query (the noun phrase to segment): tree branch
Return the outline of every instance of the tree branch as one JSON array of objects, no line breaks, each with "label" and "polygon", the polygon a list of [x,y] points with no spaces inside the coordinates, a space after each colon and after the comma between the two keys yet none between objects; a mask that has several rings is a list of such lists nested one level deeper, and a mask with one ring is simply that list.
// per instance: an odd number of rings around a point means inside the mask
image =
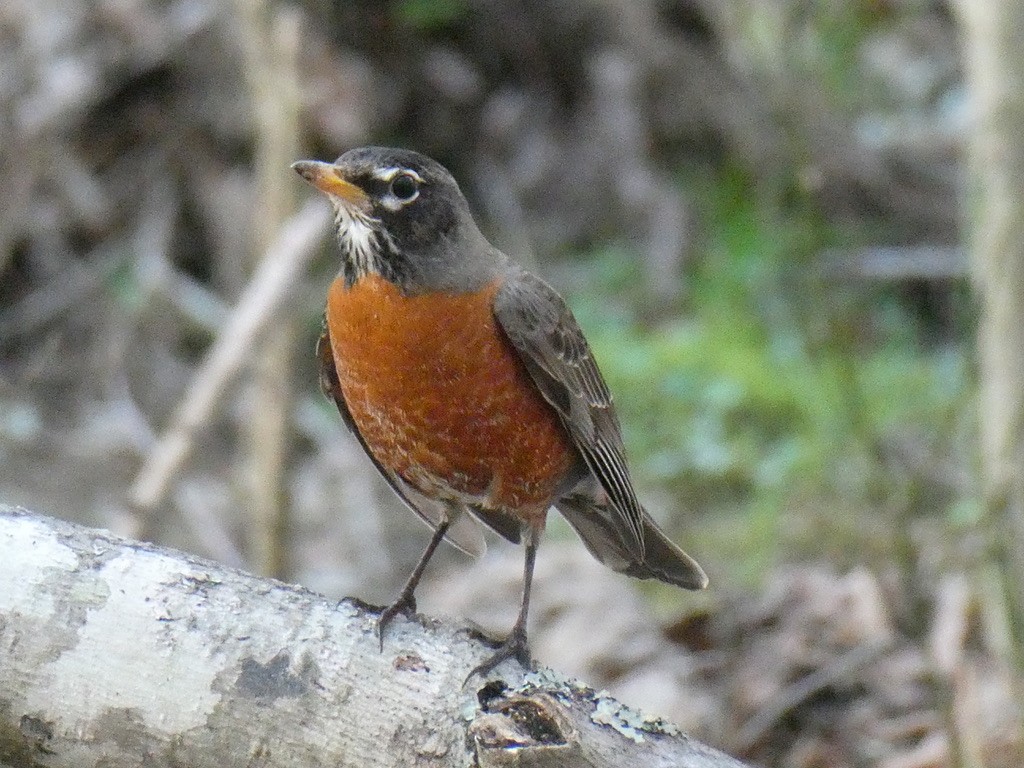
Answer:
[{"label": "tree branch", "polygon": [[129,500],[137,509],[148,514],[163,498],[172,481],[192,450],[195,433],[205,424],[239,369],[243,366],[256,338],[265,330],[280,308],[304,267],[312,258],[330,222],[329,210],[319,200],[311,200],[282,227],[273,243],[264,254],[259,265],[179,402],[169,425],[145,460],[128,492]]},{"label": "tree branch", "polygon": [[0,505],[0,764],[15,766],[180,766],[443,766],[682,766],[686,768],[742,768],[741,764],[680,734],[674,726],[635,712],[609,698],[545,670],[528,674],[512,662],[500,666],[505,681],[463,680],[491,650],[486,639],[466,628],[422,618],[395,621],[389,628],[382,654],[373,631],[374,611],[350,598],[337,604],[298,587],[256,577],[183,554]]}]

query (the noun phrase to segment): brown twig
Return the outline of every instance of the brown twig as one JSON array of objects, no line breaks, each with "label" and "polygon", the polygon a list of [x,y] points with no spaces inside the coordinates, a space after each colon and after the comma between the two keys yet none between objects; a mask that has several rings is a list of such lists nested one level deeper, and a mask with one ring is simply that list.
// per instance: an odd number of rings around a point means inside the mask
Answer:
[{"label": "brown twig", "polygon": [[981,768],[985,764],[983,756],[983,740],[977,708],[977,686],[969,666],[965,662],[965,650],[974,598],[966,578],[959,575],[943,577],[936,593],[936,604],[929,642],[929,648],[937,694],[945,721],[950,763],[955,768]]},{"label": "brown twig", "polygon": [[748,753],[786,714],[831,684],[851,674],[881,654],[890,644],[886,641],[857,645],[827,665],[799,679],[774,698],[770,706],[765,707],[743,725],[731,745],[736,752],[742,754]]},{"label": "brown twig", "polygon": [[[256,218],[253,229],[255,252],[261,250],[293,208],[295,180],[287,167],[297,158],[299,94],[297,67],[300,17],[296,8],[274,7],[264,0],[237,0],[246,76],[249,87],[256,130]],[[246,435],[244,481],[252,523],[249,544],[250,559],[265,575],[285,576],[288,515],[284,476],[287,455],[288,419],[293,399],[291,376],[292,351],[296,334],[293,318],[282,315],[269,331],[260,351],[246,401],[247,405],[243,430]]]},{"label": "brown twig", "polygon": [[210,417],[232,379],[244,364],[259,335],[276,316],[289,290],[313,255],[330,221],[328,209],[317,200],[308,203],[285,223],[268,249],[230,316],[186,389],[168,427],[150,453],[129,490],[129,500],[137,510],[145,512],[156,506],[164,497],[171,482],[191,451],[195,433]]}]

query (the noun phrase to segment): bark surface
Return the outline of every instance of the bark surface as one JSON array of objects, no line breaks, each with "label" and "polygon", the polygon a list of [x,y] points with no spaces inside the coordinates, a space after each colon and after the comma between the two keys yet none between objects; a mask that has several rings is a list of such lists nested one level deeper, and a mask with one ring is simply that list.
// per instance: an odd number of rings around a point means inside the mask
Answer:
[{"label": "bark surface", "polygon": [[336,603],[301,588],[253,576],[180,553],[0,505],[0,764],[7,766],[282,766],[665,766],[741,768],[741,764],[680,734],[677,729],[548,671],[528,672],[512,662],[498,667],[501,679],[462,681],[491,651],[489,640],[453,623],[399,618],[388,629],[382,654],[373,630],[375,611],[351,599]]}]

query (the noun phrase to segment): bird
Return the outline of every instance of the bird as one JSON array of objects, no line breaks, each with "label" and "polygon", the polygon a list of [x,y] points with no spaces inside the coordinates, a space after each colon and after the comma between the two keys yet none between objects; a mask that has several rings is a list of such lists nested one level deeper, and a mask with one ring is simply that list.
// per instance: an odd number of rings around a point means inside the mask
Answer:
[{"label": "bird", "polygon": [[312,160],[294,162],[292,168],[327,197],[334,211],[341,268],[329,288],[317,351],[321,389],[336,405],[343,421],[394,493],[433,529],[433,535],[395,601],[381,611],[376,627],[382,651],[386,626],[398,615],[416,611],[414,591],[442,539],[471,554],[480,555],[486,546],[476,520],[525,549],[522,600],[512,631],[493,654],[469,673],[485,676],[508,658],[530,666],[527,621],[534,565],[548,510],[557,508],[596,559],[617,572],[693,590],[705,589],[709,579],[698,563],[665,535],[639,501],[626,461],[620,425],[611,394],[576,319],[557,291],[492,245],[481,232],[457,181],[441,163],[409,149],[369,146],[348,150],[332,163]]}]

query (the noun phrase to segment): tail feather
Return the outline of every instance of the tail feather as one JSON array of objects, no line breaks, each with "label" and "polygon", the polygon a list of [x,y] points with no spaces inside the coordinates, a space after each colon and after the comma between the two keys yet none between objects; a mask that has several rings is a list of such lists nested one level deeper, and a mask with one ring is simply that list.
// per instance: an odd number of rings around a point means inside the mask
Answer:
[{"label": "tail feather", "polygon": [[641,579],[654,579],[688,589],[698,590],[707,587],[708,578],[699,564],[666,536],[645,510],[643,516],[644,552],[639,552],[625,525],[615,510],[586,494],[576,493],[562,498],[556,503],[557,508],[577,533],[593,556],[599,561],[616,571]]}]

